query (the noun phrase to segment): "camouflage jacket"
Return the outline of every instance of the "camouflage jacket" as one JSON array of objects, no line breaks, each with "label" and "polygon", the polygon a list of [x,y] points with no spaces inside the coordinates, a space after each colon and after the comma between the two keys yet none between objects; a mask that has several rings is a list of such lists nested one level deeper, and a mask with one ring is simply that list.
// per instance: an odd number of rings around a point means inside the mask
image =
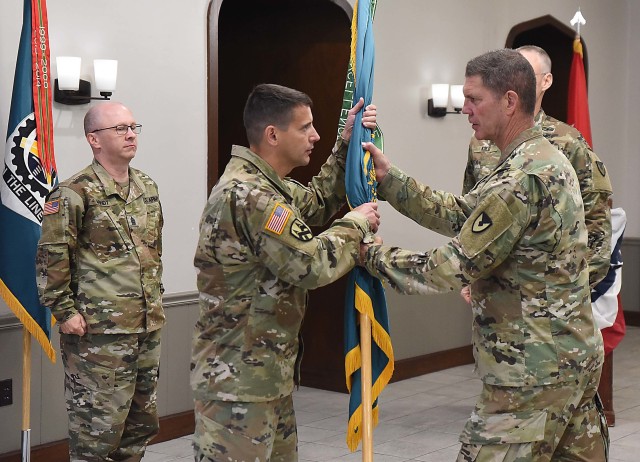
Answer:
[{"label": "camouflage jacket", "polygon": [[457,290],[471,283],[473,322],[472,338],[477,369],[483,381],[489,384],[505,386],[536,386],[571,380],[581,373],[587,362],[602,361],[602,338],[593,321],[586,261],[587,235],[577,177],[568,160],[543,138],[539,127],[534,127],[521,133],[506,149],[507,157],[490,175],[478,182],[470,193],[463,197],[430,189],[393,167],[378,189],[395,208],[414,220],[449,222],[457,234],[450,243],[432,250],[418,253],[382,246],[370,246],[367,255],[366,269],[405,294],[419,294]]},{"label": "camouflage jacket", "polygon": [[200,225],[200,236],[194,262],[198,271],[197,282],[200,293],[200,317],[196,324],[193,345],[191,383],[197,399],[252,402],[277,399],[292,394],[299,347],[298,337],[306,306],[307,290],[329,284],[347,273],[354,265],[359,253],[359,243],[369,230],[368,222],[362,214],[351,212],[336,221],[325,231],[314,237],[308,226],[325,224],[345,204],[344,171],[346,145],[333,153],[307,188],[291,179],[280,179],[271,166],[247,148],[234,146],[229,164],[211,193],[203,213]]},{"label": "camouflage jacket", "polygon": [[[612,193],[612,187],[605,166],[590,148],[579,131],[572,126],[546,115],[541,109],[535,119],[535,123],[542,127],[543,135],[547,139],[568,158],[575,170],[579,180],[583,200],[588,237],[588,256],[590,280],[590,286],[594,287],[608,273],[610,252],[611,230],[610,209],[607,202]],[[477,139],[473,136],[469,148],[469,156],[464,176],[462,193],[465,194],[471,190],[478,181],[493,171],[500,161],[501,154],[498,148],[490,141]]]},{"label": "camouflage jacket", "polygon": [[79,312],[84,316],[89,333],[113,334],[120,333],[138,333],[157,330],[164,324],[165,318],[161,302],[162,283],[161,247],[163,219],[157,186],[153,180],[141,171],[129,167],[130,184],[128,197],[122,197],[114,180],[95,159],[91,165],[59,185],[47,199],[37,254],[37,279],[41,303],[50,308],[57,321],[61,324]]}]

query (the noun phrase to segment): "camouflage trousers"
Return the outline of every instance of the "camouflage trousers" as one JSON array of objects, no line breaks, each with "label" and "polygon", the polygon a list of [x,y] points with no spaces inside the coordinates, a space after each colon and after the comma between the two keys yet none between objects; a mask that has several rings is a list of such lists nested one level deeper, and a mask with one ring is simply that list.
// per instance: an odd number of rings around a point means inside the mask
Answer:
[{"label": "camouflage trousers", "polygon": [[605,420],[596,406],[595,397],[599,381],[600,368],[596,371],[588,372],[578,380],[553,385],[530,387],[503,387],[484,384],[483,389],[475,409],[467,423],[460,438],[462,445],[457,462],[533,462],[564,461],[603,462],[607,460],[605,453],[608,446],[608,431]]},{"label": "camouflage trousers", "polygon": [[247,402],[195,401],[195,411],[196,425],[194,437],[195,462],[218,462],[223,461],[246,462],[298,462],[296,423],[292,395],[281,399],[265,402]]},{"label": "camouflage trousers", "polygon": [[160,353],[160,329],[152,332],[139,334],[87,334],[83,336],[61,334],[61,352],[65,373],[65,394],[69,423],[70,462],[126,461],[136,462],[141,460],[147,444],[160,431],[156,405],[156,394]]}]

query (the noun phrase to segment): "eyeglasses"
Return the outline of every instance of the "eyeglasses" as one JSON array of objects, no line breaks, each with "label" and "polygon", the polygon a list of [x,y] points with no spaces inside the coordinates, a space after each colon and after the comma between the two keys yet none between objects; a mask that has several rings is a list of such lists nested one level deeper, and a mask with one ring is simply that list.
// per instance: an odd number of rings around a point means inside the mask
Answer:
[{"label": "eyeglasses", "polygon": [[140,134],[142,126],[141,124],[135,124],[127,125],[121,124],[123,125],[118,125],[94,130],[90,133],[94,133],[96,132],[110,129],[114,129],[118,135],[123,135],[127,134],[129,129],[135,134]]}]

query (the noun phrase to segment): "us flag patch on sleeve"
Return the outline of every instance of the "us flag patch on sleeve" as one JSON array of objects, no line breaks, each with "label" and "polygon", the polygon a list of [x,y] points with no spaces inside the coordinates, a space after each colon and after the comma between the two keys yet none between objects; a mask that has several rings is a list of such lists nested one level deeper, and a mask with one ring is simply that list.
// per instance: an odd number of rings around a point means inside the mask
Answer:
[{"label": "us flag patch on sleeve", "polygon": [[292,211],[278,203],[277,202],[276,206],[268,220],[265,226],[265,230],[270,231],[278,235],[282,233],[288,221],[292,214]]},{"label": "us flag patch on sleeve", "polygon": [[54,200],[52,201],[46,202],[44,205],[43,211],[44,215],[48,215],[56,213],[59,211],[59,200]]}]

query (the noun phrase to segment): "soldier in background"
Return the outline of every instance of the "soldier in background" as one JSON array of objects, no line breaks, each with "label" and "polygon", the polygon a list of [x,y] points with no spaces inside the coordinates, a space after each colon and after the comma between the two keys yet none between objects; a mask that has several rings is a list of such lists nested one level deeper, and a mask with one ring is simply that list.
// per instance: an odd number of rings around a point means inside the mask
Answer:
[{"label": "soldier in background", "polygon": [[605,460],[605,425],[594,401],[603,360],[602,340],[591,313],[587,260],[587,232],[578,178],[569,161],[543,137],[541,126],[534,125],[535,77],[532,67],[519,52],[505,49],[483,54],[466,64],[463,113],[467,114],[477,139],[491,140],[502,152],[498,167],[477,183],[465,197],[427,188],[392,165],[371,142],[364,145],[374,157],[379,195],[387,199],[392,206],[421,225],[456,235],[450,243],[426,252],[413,252],[397,248],[362,244],[361,258],[368,271],[405,294],[422,294],[458,290],[464,285],[471,285],[472,336],[476,368],[483,382],[482,392],[460,438],[462,445],[457,461],[475,462],[506,461]]},{"label": "soldier in background", "polygon": [[50,308],[60,326],[62,358],[65,372],[65,393],[69,422],[70,461],[140,461],[149,442],[159,431],[156,394],[160,353],[160,332],[165,320],[161,299],[162,288],[161,235],[163,220],[157,185],[149,176],[129,166],[137,151],[137,136],[142,129],[128,108],[117,102],[104,102],[93,107],[85,114],[84,131],[94,157],[92,164],[62,183],[50,195],[45,205],[42,232],[37,254],[38,284],[42,304]]},{"label": "soldier in background", "polygon": [[[229,163],[210,195],[200,222],[200,237],[195,256],[200,303],[200,317],[196,325],[193,343],[191,384],[194,391],[196,424],[194,447],[196,461],[242,460],[247,461],[297,461],[297,431],[292,399],[293,387],[298,378],[302,350],[299,334],[306,307],[307,291],[333,282],[348,272],[358,259],[359,244],[368,232],[376,232],[379,222],[376,203],[363,204],[334,222],[326,231],[314,237],[308,225],[323,225],[345,204],[344,172],[347,148],[356,114],[364,104],[362,99],[350,110],[345,127],[331,155],[307,187],[286,177],[293,168],[307,165],[319,136],[313,125],[310,97],[298,91],[273,84],[257,85],[249,96],[244,109],[244,123],[250,147],[233,146]],[[375,129],[375,106],[367,106],[362,125]]]}]

